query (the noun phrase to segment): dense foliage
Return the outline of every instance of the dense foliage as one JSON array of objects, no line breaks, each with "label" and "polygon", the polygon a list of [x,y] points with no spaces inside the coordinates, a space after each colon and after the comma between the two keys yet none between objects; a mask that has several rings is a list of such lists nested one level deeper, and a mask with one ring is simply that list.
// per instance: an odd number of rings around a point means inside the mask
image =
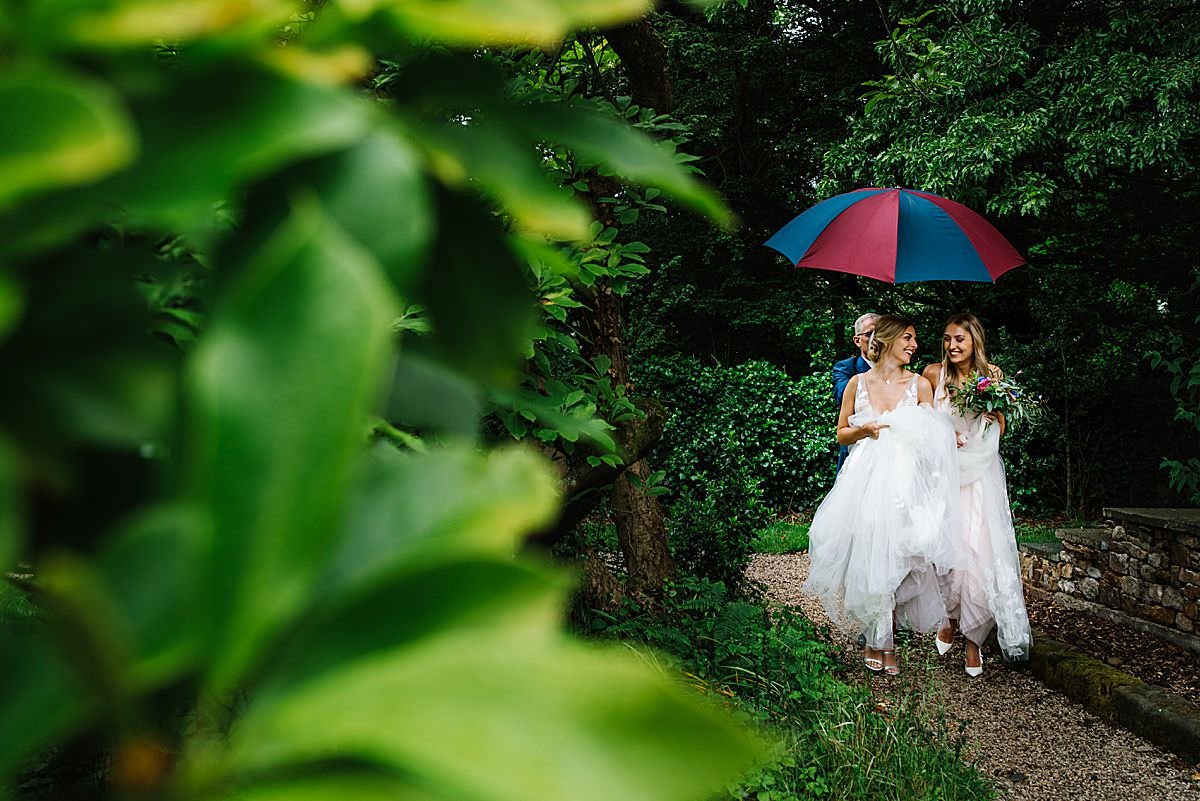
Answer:
[{"label": "dense foliage", "polygon": [[[1150,364],[1150,353],[1191,332],[1200,304],[1186,289],[1200,257],[1200,231],[1193,213],[1200,162],[1200,45],[1194,2],[1018,2],[1014,0],[955,0],[948,2],[726,4],[707,20],[672,14],[658,24],[672,52],[681,98],[676,114],[697,133],[691,147],[745,224],[736,236],[705,232],[680,217],[638,224],[639,239],[673,257],[635,290],[634,349],[658,356],[682,354],[727,365],[761,358],[797,377],[820,374],[849,352],[849,325],[863,311],[897,311],[918,320],[920,366],[938,359],[942,321],[952,312],[973,311],[984,320],[991,359],[1045,397],[1047,413],[1037,423],[1015,429],[1004,445],[1011,487],[1020,510],[1040,514],[1096,515],[1103,506],[1176,504],[1187,498],[1172,493],[1161,463],[1187,466],[1200,450],[1200,439],[1184,417],[1176,417],[1170,375]],[[838,274],[790,270],[760,243],[798,212],[827,195],[865,185],[900,185],[941,192],[986,213],[1031,261],[992,285],[932,283],[896,287]],[[825,442],[831,441],[835,409],[828,405]]]}]

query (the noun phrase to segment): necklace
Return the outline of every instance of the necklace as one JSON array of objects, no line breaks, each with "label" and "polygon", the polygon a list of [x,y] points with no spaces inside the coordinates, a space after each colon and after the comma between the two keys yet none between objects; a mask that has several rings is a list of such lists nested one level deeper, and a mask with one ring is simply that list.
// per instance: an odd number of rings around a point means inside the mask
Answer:
[{"label": "necklace", "polygon": [[899,376],[903,374],[904,371],[901,369],[898,373],[891,378],[883,378],[882,373],[881,373],[880,377],[886,385],[890,385],[893,381],[898,380]]}]

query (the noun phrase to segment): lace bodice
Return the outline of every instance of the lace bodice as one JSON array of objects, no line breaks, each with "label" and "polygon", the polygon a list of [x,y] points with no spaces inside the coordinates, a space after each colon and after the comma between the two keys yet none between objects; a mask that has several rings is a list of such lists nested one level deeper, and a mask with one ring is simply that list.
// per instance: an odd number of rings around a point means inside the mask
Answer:
[{"label": "lace bodice", "polygon": [[[855,397],[855,412],[849,421],[851,425],[858,425],[880,417],[884,414],[876,410],[870,400],[866,385],[865,374],[859,374]],[[917,375],[913,374],[909,379],[905,392],[895,408],[918,405],[918,386]]]}]

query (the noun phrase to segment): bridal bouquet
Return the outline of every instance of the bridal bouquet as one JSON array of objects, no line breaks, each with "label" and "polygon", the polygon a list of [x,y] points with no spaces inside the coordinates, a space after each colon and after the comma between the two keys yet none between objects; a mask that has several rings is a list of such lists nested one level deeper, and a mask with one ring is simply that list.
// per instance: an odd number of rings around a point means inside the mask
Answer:
[{"label": "bridal bouquet", "polygon": [[992,413],[1004,415],[1009,423],[1015,423],[1032,416],[1037,410],[1040,401],[1030,396],[1014,379],[985,376],[973,372],[969,374],[961,387],[948,387],[951,404],[964,417],[971,413],[981,415]]}]

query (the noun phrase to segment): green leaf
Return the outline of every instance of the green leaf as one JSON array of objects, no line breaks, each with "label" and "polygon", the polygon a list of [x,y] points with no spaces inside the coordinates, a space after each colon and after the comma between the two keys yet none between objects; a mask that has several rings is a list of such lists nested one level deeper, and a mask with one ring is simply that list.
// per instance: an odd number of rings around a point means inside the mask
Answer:
[{"label": "green leaf", "polygon": [[533,331],[534,308],[523,271],[508,246],[503,230],[492,215],[472,198],[444,192],[439,195],[438,218],[441,222],[433,259],[421,285],[413,290],[413,297],[428,306],[434,332],[412,346],[427,349],[450,366],[486,385],[502,386],[515,384],[517,371]]},{"label": "green leaf", "polygon": [[574,150],[583,157],[608,166],[619,176],[633,182],[657,188],[722,225],[731,225],[732,215],[716,193],[680,167],[670,149],[623,123],[601,114],[562,104],[540,103],[526,107],[522,119],[532,137],[555,141]]},{"label": "green leaf", "polygon": [[438,362],[412,354],[404,354],[397,363],[393,375],[391,392],[386,406],[388,420],[413,428],[445,432],[471,438],[477,434],[483,411],[483,400],[478,386]]},{"label": "green leaf", "polygon": [[4,436],[0,435],[0,572],[6,573],[12,570],[21,551],[24,535],[23,495],[17,461],[18,454]]},{"label": "green leaf", "polygon": [[[626,651],[602,651],[563,639],[544,599],[533,592],[524,603],[506,604],[490,613],[485,600],[469,619],[419,640],[343,662],[284,692],[272,693],[252,706],[234,729],[224,771],[230,774],[295,768],[336,755],[388,768],[440,794],[498,801],[556,801],[567,797],[581,801],[684,801],[711,795],[755,762],[762,750],[749,736],[670,677]],[[470,588],[456,581],[430,603]],[[345,625],[327,635],[354,640],[354,626]]]},{"label": "green leaf", "polygon": [[400,454],[386,448],[376,448],[346,518],[345,535],[338,544],[322,594],[332,596],[344,592],[347,586],[366,584],[411,566],[470,556],[506,556],[518,549],[521,536],[549,522],[557,507],[557,486],[545,463],[523,449],[509,448],[481,457],[467,449],[435,451],[427,456]]},{"label": "green leaf", "polygon": [[250,62],[233,62],[179,74],[167,89],[134,106],[146,153],[134,168],[102,184],[104,195],[120,203],[136,221],[178,230],[210,217],[213,204],[229,196],[235,189],[290,162],[347,146],[363,137],[368,129],[371,111],[366,102],[338,88],[297,81]]},{"label": "green leaf", "polygon": [[412,36],[419,39],[428,37],[446,42],[469,45],[480,44],[555,44],[577,27],[608,26],[635,19],[650,10],[652,3],[647,0],[526,0],[510,3],[497,3],[490,0],[408,0],[399,3],[380,0],[336,0],[350,16],[362,16],[382,7]]},{"label": "green leaf", "polygon": [[304,193],[313,193],[320,198],[326,214],[342,229],[370,252],[386,269],[401,293],[411,287],[425,266],[435,227],[432,204],[420,157],[409,143],[387,128],[378,128],[348,149],[300,163],[255,187],[247,201],[246,227],[264,224],[274,227],[289,211],[288,200]]},{"label": "green leaf", "polygon": [[368,413],[379,400],[390,347],[389,324],[397,308],[378,264],[315,206],[302,206],[234,279],[195,352],[188,372],[192,417],[188,433],[193,494],[211,510],[215,535],[207,569],[213,629],[209,645],[214,659],[211,684],[218,693],[231,687],[254,661],[262,644],[302,606],[333,537],[333,523],[340,513]]},{"label": "green leaf", "polygon": [[31,754],[56,737],[64,735],[79,725],[91,712],[90,705],[77,682],[56,648],[48,641],[46,629],[39,625],[19,625],[7,623],[0,630],[0,650],[4,655],[4,681],[0,683],[0,779],[7,787],[6,777]]},{"label": "green leaf", "polygon": [[81,46],[107,50],[130,47],[143,47],[163,42],[179,42],[201,37],[237,32],[243,38],[252,32],[264,38],[276,33],[295,11],[294,5],[283,0],[104,0],[82,3],[75,0],[39,0],[32,8],[27,24],[32,34],[60,45],[76,48]]},{"label": "green leaf", "polygon": [[535,150],[535,138],[516,135],[501,117],[498,124],[434,125],[414,127],[413,131],[431,154],[434,169],[444,182],[452,186],[476,185],[499,203],[521,228],[557,238],[578,240],[585,238],[591,217],[586,206],[567,190],[552,183],[539,163]]},{"label": "green leaf", "polygon": [[132,649],[133,665],[125,679],[138,693],[158,688],[192,666],[200,653],[203,620],[197,611],[196,600],[199,593],[207,530],[198,510],[169,506],[147,511],[124,527],[98,557],[97,566],[114,601]]},{"label": "green leaf", "polygon": [[46,67],[8,66],[0,75],[0,211],[10,207],[15,201],[36,193],[93,182],[129,164],[138,152],[137,137],[128,113],[112,90],[99,83]]},{"label": "green leaf", "polygon": [[267,781],[260,778],[248,786],[242,787],[223,797],[227,801],[345,801],[349,799],[356,801],[458,801],[453,797],[439,795],[429,788],[420,786],[385,772],[370,772],[365,769],[354,771],[328,769],[323,772]]},{"label": "green leaf", "polygon": [[[514,561],[507,554],[497,558],[470,558],[442,563],[420,560],[411,564],[401,564],[385,574],[375,576],[372,584],[354,587],[355,592],[322,598],[321,606],[292,637],[287,648],[274,663],[278,666],[266,679],[261,690],[263,700],[287,694],[302,683],[315,680],[355,660],[371,657],[458,628],[478,628],[485,632],[497,618],[528,618],[551,632],[557,627],[567,591],[566,583],[540,569]],[[456,552],[447,548],[446,557],[451,559]]]}]

